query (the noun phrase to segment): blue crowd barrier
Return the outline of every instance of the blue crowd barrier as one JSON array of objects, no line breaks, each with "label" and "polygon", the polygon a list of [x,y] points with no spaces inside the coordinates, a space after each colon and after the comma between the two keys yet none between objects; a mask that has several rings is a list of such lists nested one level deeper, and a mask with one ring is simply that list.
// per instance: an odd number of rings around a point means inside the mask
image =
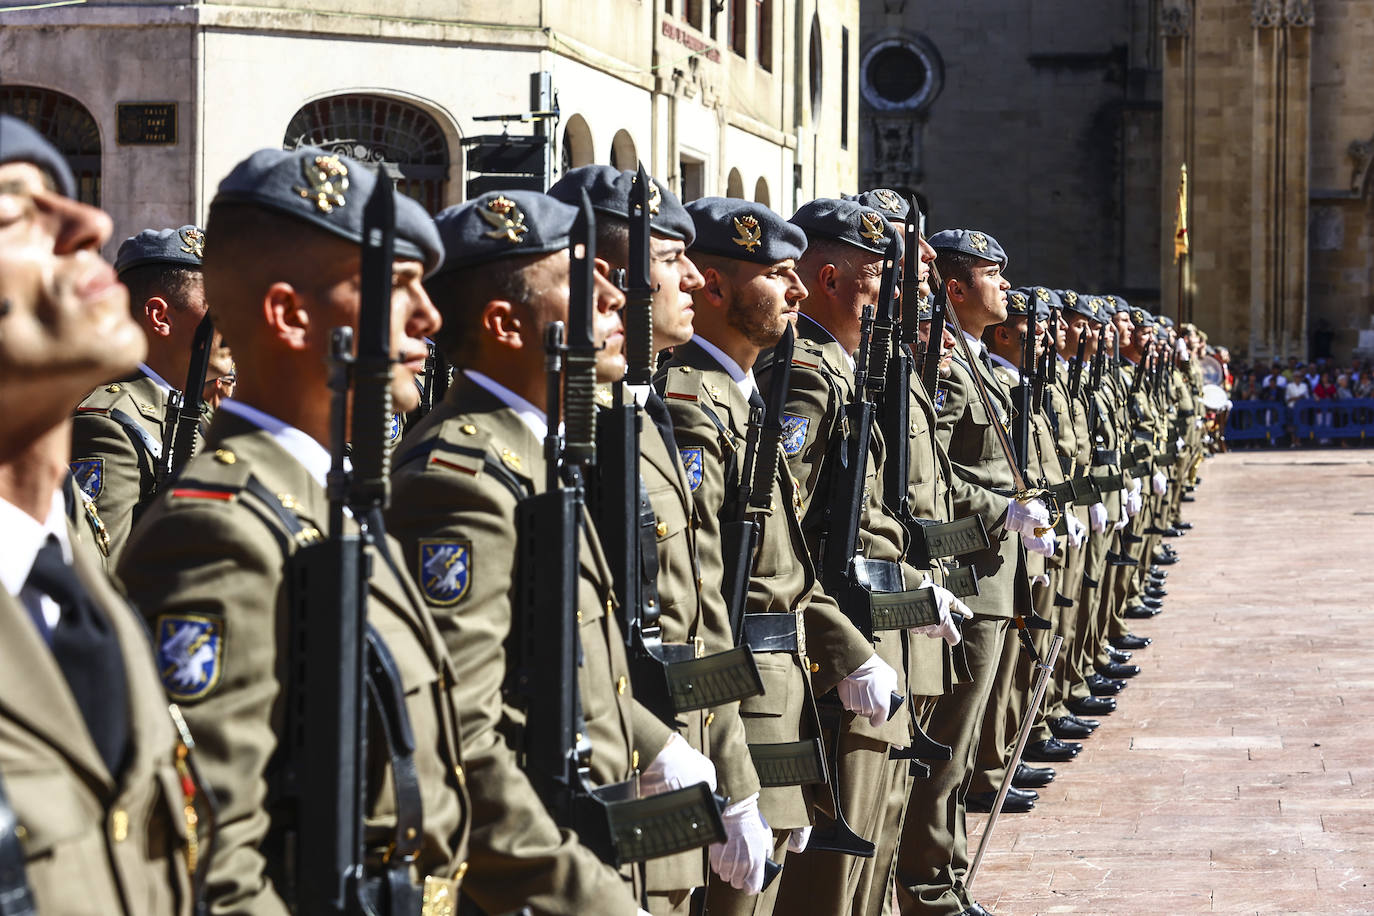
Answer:
[{"label": "blue crowd barrier", "polygon": [[1308,398],[1297,401],[1291,408],[1291,418],[1294,434],[1298,439],[1313,440],[1346,439],[1364,439],[1374,434],[1374,399],[1321,400]]},{"label": "blue crowd barrier", "polygon": [[1251,400],[1233,402],[1228,418],[1225,433],[1226,440],[1232,442],[1263,440],[1272,442],[1286,435],[1286,430],[1289,420],[1289,411],[1284,402]]}]

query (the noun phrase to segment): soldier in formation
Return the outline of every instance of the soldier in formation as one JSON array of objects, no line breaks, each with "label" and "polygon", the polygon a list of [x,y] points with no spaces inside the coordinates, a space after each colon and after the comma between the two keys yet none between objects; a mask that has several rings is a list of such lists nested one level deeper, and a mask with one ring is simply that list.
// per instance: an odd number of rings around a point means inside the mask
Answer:
[{"label": "soldier in formation", "polygon": [[7,525],[0,706],[0,894],[42,912],[385,913],[986,913],[971,889],[966,811],[1022,812],[1074,757],[1139,669],[1130,654],[1149,645],[1129,624],[1161,613],[1182,508],[1205,454],[1198,333],[1109,295],[1009,282],[1007,253],[988,231],[952,228],[925,238],[920,210],[887,188],[807,203],[788,220],[762,204],[718,197],[685,204],[648,174],[595,166],[570,171],[547,193],[496,190],[431,217],[361,164],[316,148],[257,151],[222,180],[205,225],[141,231],[120,246],[114,269],[98,259],[110,221],[77,201],[62,157],[23,123],[0,115],[0,362],[7,429],[0,498]]}]

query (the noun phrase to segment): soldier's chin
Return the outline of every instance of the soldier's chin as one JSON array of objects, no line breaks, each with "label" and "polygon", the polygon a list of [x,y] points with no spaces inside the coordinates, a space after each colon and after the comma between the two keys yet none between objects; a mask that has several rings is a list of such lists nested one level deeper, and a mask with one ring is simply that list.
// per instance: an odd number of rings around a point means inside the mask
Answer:
[{"label": "soldier's chin", "polygon": [[392,408],[393,412],[404,414],[417,409],[420,405],[421,394],[415,383],[415,379],[411,374],[398,372],[391,383]]},{"label": "soldier's chin", "polygon": [[596,366],[596,378],[599,383],[613,383],[622,379],[625,375],[627,368],[627,363],[623,355],[618,352],[612,354],[604,350],[597,355]]}]

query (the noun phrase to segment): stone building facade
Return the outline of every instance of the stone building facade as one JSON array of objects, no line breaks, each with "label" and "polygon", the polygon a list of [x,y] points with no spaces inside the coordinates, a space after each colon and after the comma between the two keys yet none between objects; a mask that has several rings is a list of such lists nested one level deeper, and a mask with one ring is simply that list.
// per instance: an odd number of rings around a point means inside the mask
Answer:
[{"label": "stone building facade", "polygon": [[6,10],[0,2],[0,109],[30,119],[57,141],[82,177],[82,194],[112,213],[117,240],[142,228],[203,220],[218,182],[235,162],[256,148],[314,142],[384,165],[402,189],[435,210],[462,200],[469,177],[463,140],[502,133],[503,122],[480,119],[530,111],[530,74],[549,72],[559,114],[556,121],[503,123],[510,135],[528,135],[542,125],[554,138],[553,170],[595,162],[631,167],[639,160],[689,198],[716,193],[761,200],[786,213],[807,199],[853,189],[857,175],[857,89],[852,78],[858,38],[858,0],[420,0],[261,0],[248,7],[230,3],[90,0],[83,4]]}]

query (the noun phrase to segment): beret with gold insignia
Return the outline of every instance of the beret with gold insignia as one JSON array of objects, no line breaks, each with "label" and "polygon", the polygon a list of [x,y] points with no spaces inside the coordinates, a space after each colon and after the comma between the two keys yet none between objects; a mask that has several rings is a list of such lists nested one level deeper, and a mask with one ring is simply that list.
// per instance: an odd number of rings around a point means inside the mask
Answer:
[{"label": "beret with gold insignia", "polygon": [[805,233],[765,205],[735,198],[707,197],[690,202],[685,209],[694,222],[696,236],[690,250],[766,265],[776,264],[784,260],[800,258],[808,245]]},{"label": "beret with gold insignia", "polygon": [[1072,290],[1061,290],[1057,292],[1061,300],[1065,305],[1067,311],[1080,315],[1101,323],[1109,318],[1111,314],[1104,314],[1100,309],[1093,306],[1092,301],[1095,297],[1085,294],[1080,294]]},{"label": "beret with gold insignia", "polygon": [[[220,184],[210,209],[227,204],[243,204],[283,214],[361,245],[364,206],[376,185],[377,173],[359,162],[316,147],[303,146],[293,150],[261,149],[239,163]],[[427,273],[434,271],[444,259],[444,248],[433,221],[419,203],[404,194],[395,195],[396,257],[423,261]]]},{"label": "beret with gold insignia", "polygon": [[905,222],[909,221],[910,209],[908,201],[895,191],[888,188],[876,188],[851,196],[844,196],[845,200],[852,200],[871,209],[877,210],[889,221]]},{"label": "beret with gold insignia", "polygon": [[856,201],[827,198],[818,198],[805,204],[793,215],[790,222],[804,230],[810,241],[821,239],[841,242],[873,254],[884,255],[892,238],[898,240],[898,254],[900,258],[903,242],[902,234],[880,212]]},{"label": "beret with gold insignia", "polygon": [[70,166],[64,156],[34,128],[19,118],[0,113],[0,165],[16,162],[28,162],[40,168],[50,176],[58,192],[69,198],[76,197],[76,185]]},{"label": "beret with gold insignia", "polygon": [[999,264],[1004,270],[1007,265],[1008,259],[1002,247],[994,237],[982,231],[963,229],[946,229],[929,236],[928,242],[937,252],[948,251],[957,251]]},{"label": "beret with gold insignia", "polygon": [[546,254],[568,247],[577,209],[540,192],[525,190],[489,191],[471,201],[445,209],[435,219],[447,254],[439,273],[518,256]]},{"label": "beret with gold insignia", "polygon": [[[593,209],[598,213],[622,220],[627,219],[628,205],[637,173],[629,170],[619,170],[603,165],[588,165],[571,170],[548,189],[548,196],[576,207],[580,201],[580,193],[585,190]],[[683,241],[690,246],[696,236],[693,221],[675,194],[658,180],[651,177],[648,198],[651,231],[656,234]]]},{"label": "beret with gold insignia", "polygon": [[1140,307],[1132,307],[1129,312],[1132,323],[1138,327],[1154,327],[1157,323],[1155,318],[1152,314]]},{"label": "beret with gold insignia", "polygon": [[151,264],[160,264],[199,270],[202,265],[206,234],[196,225],[187,225],[176,229],[146,229],[127,239],[119,246],[115,261],[115,270],[119,275],[132,268]]},{"label": "beret with gold insignia", "polygon": [[1109,307],[1114,313],[1118,314],[1124,311],[1129,313],[1130,307],[1127,301],[1122,296],[1112,294],[1104,297],[1110,303]]}]

